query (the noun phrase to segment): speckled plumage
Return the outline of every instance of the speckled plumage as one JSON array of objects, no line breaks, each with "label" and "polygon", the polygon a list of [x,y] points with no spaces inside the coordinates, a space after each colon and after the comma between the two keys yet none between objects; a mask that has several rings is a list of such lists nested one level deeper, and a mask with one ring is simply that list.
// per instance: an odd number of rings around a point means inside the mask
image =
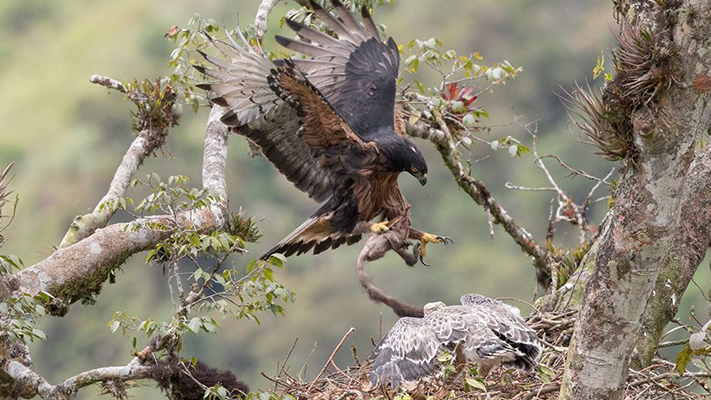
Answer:
[{"label": "speckled plumage", "polygon": [[447,306],[441,302],[426,304],[424,318],[401,318],[375,348],[373,356],[374,362],[370,377],[374,386],[389,383],[395,388],[404,382],[430,375],[437,371],[437,356],[445,350],[458,352],[467,362],[473,362],[479,364],[479,371],[483,376],[492,368],[500,364],[527,370],[535,366],[541,351],[540,344],[535,332],[526,325],[518,309],[493,299],[475,294],[467,294],[461,297],[461,305]]}]

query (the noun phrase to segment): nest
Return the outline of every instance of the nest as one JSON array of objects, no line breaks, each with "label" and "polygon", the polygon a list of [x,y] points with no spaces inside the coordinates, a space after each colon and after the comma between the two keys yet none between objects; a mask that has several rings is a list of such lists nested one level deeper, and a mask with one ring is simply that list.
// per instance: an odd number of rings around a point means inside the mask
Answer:
[{"label": "nest", "polygon": [[[344,369],[338,368],[330,357],[323,371],[330,365],[333,372],[324,373],[314,381],[305,381],[289,374],[284,368],[275,376],[266,378],[274,383],[274,391],[279,395],[288,395],[298,399],[313,399],[317,400],[336,399],[340,400],[395,399],[398,395],[406,392],[413,399],[514,399],[518,400],[541,399],[557,399],[565,367],[565,357],[575,321],[576,312],[570,311],[565,313],[534,312],[527,320],[529,326],[536,330],[544,348],[536,371],[525,372],[512,369],[496,368],[484,379],[475,376],[475,367],[451,381],[441,374],[412,383],[407,383],[397,390],[382,387],[372,388],[369,379],[371,360],[362,362],[353,348],[354,365]],[[674,364],[666,360],[656,359],[653,365],[640,371],[630,371],[627,386],[626,398],[637,399],[702,399],[700,394],[692,392],[693,387],[703,386],[707,377],[700,374],[689,374],[681,377],[673,370]]]}]

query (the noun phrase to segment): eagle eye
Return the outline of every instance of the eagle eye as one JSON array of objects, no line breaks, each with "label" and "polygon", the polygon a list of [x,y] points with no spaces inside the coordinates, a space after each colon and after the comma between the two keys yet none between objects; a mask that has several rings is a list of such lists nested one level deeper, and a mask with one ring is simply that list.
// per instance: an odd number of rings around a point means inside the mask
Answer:
[{"label": "eagle eye", "polygon": [[417,173],[418,171],[419,170],[415,167],[411,167],[411,170],[413,173]]}]

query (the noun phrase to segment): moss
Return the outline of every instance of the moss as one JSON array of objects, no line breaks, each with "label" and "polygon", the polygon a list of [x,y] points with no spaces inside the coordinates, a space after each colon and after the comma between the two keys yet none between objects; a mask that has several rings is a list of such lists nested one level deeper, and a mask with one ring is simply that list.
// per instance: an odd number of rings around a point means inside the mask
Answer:
[{"label": "moss", "polygon": [[571,275],[568,283],[572,284],[572,288],[568,285],[564,286],[557,290],[552,294],[541,297],[534,304],[538,309],[549,310],[559,312],[565,310],[580,309],[584,299],[585,288],[590,277],[594,271],[597,253],[597,249],[593,247],[583,256],[578,268],[575,273]]},{"label": "moss", "polygon": [[654,294],[650,299],[646,309],[642,328],[635,347],[639,357],[633,357],[632,362],[632,367],[639,369],[651,364],[652,360],[656,354],[659,342],[664,328],[669,320],[674,317],[680,300],[678,298],[676,304],[671,304],[669,300],[674,294],[678,292],[678,283],[680,282],[679,271],[681,271],[681,266],[679,260],[671,256],[660,272],[655,284]]},{"label": "moss", "polygon": [[70,305],[78,301],[86,305],[93,305],[96,301],[95,297],[100,294],[103,284],[108,280],[110,284],[115,282],[113,271],[122,266],[131,254],[125,254],[120,257],[119,261],[97,269],[86,275],[80,279],[75,280],[53,287],[48,291],[55,297],[51,302],[44,304],[49,314],[56,316],[64,316],[68,311]]}]

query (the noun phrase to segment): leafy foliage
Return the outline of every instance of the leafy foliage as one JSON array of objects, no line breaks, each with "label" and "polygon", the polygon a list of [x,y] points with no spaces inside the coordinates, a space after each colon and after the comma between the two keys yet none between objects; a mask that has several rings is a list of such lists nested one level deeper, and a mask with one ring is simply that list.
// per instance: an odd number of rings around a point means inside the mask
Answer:
[{"label": "leafy foliage", "polygon": [[191,106],[196,113],[200,106],[207,104],[207,99],[203,90],[197,90],[195,83],[199,81],[197,71],[191,66],[197,62],[193,57],[194,50],[207,47],[207,39],[204,33],[216,34],[221,30],[214,19],[205,19],[199,14],[195,14],[188,22],[185,28],[174,26],[163,36],[177,45],[171,53],[168,65],[172,72],[166,79],[170,84],[179,89],[182,96],[179,96],[178,101]]},{"label": "leafy foliage", "polygon": [[711,324],[711,320],[702,327],[700,331],[691,334],[688,341],[682,348],[676,357],[675,368],[680,375],[684,374],[689,363],[693,363],[698,369],[706,373],[711,373],[711,367],[708,357],[711,356],[711,342],[708,335]]},{"label": "leafy foliage", "polygon": [[180,115],[174,115],[174,111],[173,106],[176,99],[176,94],[173,88],[169,85],[161,85],[160,79],[153,82],[149,80],[145,80],[141,82],[134,81],[126,85],[129,97],[141,96],[133,102],[137,104],[137,111],[131,113],[133,130],[137,132],[148,130],[167,133],[167,129],[177,124]]},{"label": "leafy foliage", "polygon": [[49,293],[41,292],[34,296],[24,293],[10,298],[5,302],[0,303],[0,315],[4,316],[0,320],[0,339],[16,339],[20,340],[26,344],[38,340],[46,340],[46,335],[42,330],[35,328],[36,320],[47,314],[43,304],[49,302],[53,298]]},{"label": "leafy foliage", "polygon": [[[475,132],[489,129],[480,126],[481,119],[489,119],[489,113],[485,108],[475,105],[480,97],[498,85],[502,85],[517,76],[523,69],[514,67],[506,60],[489,65],[482,63],[483,57],[477,52],[465,56],[459,55],[455,50],[445,48],[441,41],[435,37],[426,40],[414,39],[405,46],[400,48],[405,60],[404,76],[400,77],[399,83],[412,90],[403,94],[407,102],[406,111],[409,115],[408,123],[413,124],[421,120],[438,124],[444,123],[458,140],[457,145],[461,144],[469,149],[475,141],[487,144],[494,150],[506,147],[512,156],[521,156],[529,151],[521,142],[509,136],[496,140],[490,141],[477,136]],[[425,87],[419,78],[423,66],[433,70],[442,78],[440,84],[435,87]],[[475,82],[483,82],[479,88]]]},{"label": "leafy foliage", "polygon": [[[101,207],[118,207],[146,222],[135,222],[128,225],[127,229],[136,230],[143,227],[168,232],[168,236],[147,253],[146,262],[162,266],[176,311],[170,320],[139,319],[125,311],[116,311],[107,325],[112,332],[120,331],[125,336],[131,335],[133,351],[137,352],[137,337],[140,332],[152,341],[159,340],[170,343],[166,348],[169,354],[178,353],[182,347],[182,338],[184,334],[216,333],[220,326],[215,315],[249,320],[259,323],[259,314],[268,311],[275,315],[284,315],[286,304],[294,301],[295,294],[274,279],[274,268],[283,268],[284,258],[278,254],[265,261],[252,259],[243,270],[233,265],[230,256],[236,253],[245,253],[244,243],[256,241],[260,235],[252,219],[241,213],[233,214],[227,230],[217,230],[206,232],[197,227],[182,228],[179,220],[183,214],[223,205],[223,199],[210,195],[207,191],[187,187],[189,180],[186,176],[171,176],[164,183],[157,174],[152,173],[143,181],[134,181],[133,186],[142,185],[152,192],[130,210],[125,209],[135,203],[129,198],[116,200]],[[206,388],[205,394],[206,398],[224,399],[232,397],[226,389],[218,384]],[[170,218],[152,220],[145,215],[154,213],[167,214]]]}]

